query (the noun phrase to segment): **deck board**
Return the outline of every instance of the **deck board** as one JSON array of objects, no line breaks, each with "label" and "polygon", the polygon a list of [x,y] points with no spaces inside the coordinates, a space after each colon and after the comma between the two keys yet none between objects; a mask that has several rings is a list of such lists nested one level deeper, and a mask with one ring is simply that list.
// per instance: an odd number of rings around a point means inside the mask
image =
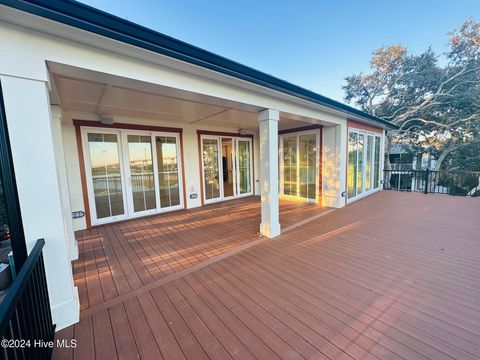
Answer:
[{"label": "deck board", "polygon": [[[83,315],[81,322],[58,333],[58,339],[76,338],[79,346],[75,349],[54,349],[54,359],[183,359],[378,359],[434,359],[480,359],[480,237],[480,203],[477,199],[393,192],[381,192],[341,209],[316,217],[325,208],[281,201],[281,225],[292,229],[275,239],[258,241],[259,205],[257,198],[246,198],[188,211],[182,211],[107,225],[77,233],[80,255],[73,267],[75,282],[79,288]],[[238,252],[229,252],[249,243],[255,244]],[[98,306],[101,301],[115,300],[122,293],[124,298]]]}]

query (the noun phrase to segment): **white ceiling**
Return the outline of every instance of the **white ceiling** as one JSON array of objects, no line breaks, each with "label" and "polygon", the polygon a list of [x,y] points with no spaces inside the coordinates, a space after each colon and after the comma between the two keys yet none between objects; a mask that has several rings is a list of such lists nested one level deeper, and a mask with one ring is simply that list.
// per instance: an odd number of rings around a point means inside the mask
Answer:
[{"label": "white ceiling", "polygon": [[[260,109],[253,106],[233,102],[156,85],[118,77],[53,63],[49,63],[49,68],[54,82],[50,96],[52,104],[61,105],[63,110],[104,115],[133,117],[174,122],[239,128],[254,128],[258,127],[257,118],[257,113]],[[279,125],[280,129],[297,127],[312,123],[309,119],[303,119],[283,113]]]}]

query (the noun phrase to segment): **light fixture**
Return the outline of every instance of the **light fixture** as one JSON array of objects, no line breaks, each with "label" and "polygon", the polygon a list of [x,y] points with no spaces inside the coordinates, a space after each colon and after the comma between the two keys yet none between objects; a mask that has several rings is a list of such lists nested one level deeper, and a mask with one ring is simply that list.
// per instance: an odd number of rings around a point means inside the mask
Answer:
[{"label": "light fixture", "polygon": [[241,135],[252,135],[254,134],[254,130],[250,129],[240,129],[239,132]]},{"label": "light fixture", "polygon": [[105,125],[112,125],[114,122],[114,120],[112,116],[102,115],[100,117],[100,122]]}]

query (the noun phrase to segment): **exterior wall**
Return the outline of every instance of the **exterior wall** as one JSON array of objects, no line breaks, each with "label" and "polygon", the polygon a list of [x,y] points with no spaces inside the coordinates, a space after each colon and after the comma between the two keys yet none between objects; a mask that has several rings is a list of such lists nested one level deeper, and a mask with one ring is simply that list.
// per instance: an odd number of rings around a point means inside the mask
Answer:
[{"label": "exterior wall", "polygon": [[345,198],[343,194],[346,190],[346,170],[347,148],[347,121],[340,125],[324,127],[322,133],[322,142],[323,146],[322,151],[322,205],[325,206],[339,208],[345,206]]},{"label": "exterior wall", "polygon": [[[197,130],[203,130],[234,133],[239,133],[237,128],[202,126],[201,122],[193,125],[155,120],[143,119],[136,119],[125,117],[115,117],[115,123],[171,127],[182,128],[184,162],[183,160],[185,189],[186,193],[186,208],[194,208],[200,206],[202,202],[201,198],[200,161]],[[72,207],[72,211],[85,211],[83,196],[82,183],[80,173],[80,166],[84,166],[84,164],[80,164],[77,147],[77,142],[73,120],[96,120],[99,118],[94,114],[82,114],[65,112],[63,115],[63,122],[62,129],[64,140],[64,151],[69,182],[70,200]],[[253,167],[254,174],[253,183],[254,195],[258,193],[258,183],[259,175],[258,166],[259,162],[258,155],[258,136],[254,135],[253,144]],[[85,217],[74,220],[74,229],[77,230],[85,229],[87,225]],[[196,199],[191,199],[189,195],[195,193],[199,195]]]},{"label": "exterior wall", "polygon": [[347,122],[348,128],[354,128],[362,130],[381,134],[383,135],[384,134],[384,130],[383,128],[365,124],[349,119],[347,119]]}]

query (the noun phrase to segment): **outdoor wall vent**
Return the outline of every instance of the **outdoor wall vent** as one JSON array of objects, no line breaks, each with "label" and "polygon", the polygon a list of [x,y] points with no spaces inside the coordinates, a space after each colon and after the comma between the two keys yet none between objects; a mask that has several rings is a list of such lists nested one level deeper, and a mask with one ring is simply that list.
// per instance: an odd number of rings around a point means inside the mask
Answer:
[{"label": "outdoor wall vent", "polygon": [[104,115],[101,115],[100,118],[100,122],[105,125],[111,125],[115,122],[114,121],[113,117]]}]

